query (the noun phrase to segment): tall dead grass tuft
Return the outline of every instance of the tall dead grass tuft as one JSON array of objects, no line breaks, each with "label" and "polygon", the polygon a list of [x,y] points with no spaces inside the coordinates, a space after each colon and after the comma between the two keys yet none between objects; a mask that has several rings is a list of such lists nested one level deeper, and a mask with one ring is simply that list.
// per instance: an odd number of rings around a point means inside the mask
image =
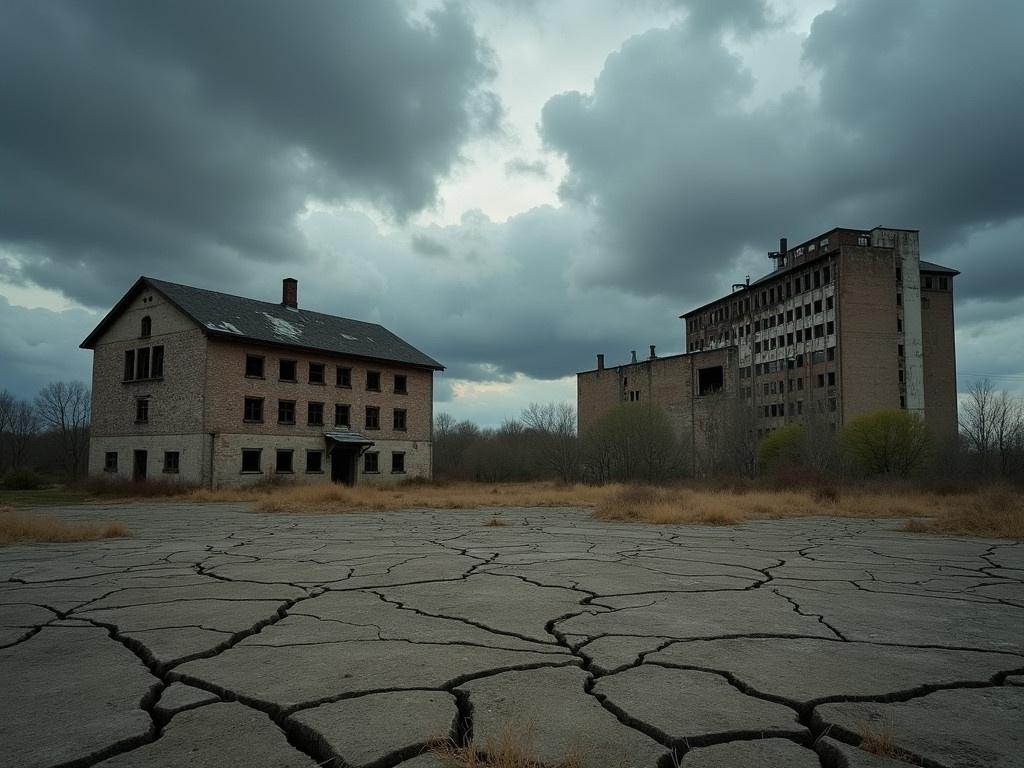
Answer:
[{"label": "tall dead grass tuft", "polygon": [[944,504],[935,508],[927,519],[909,520],[904,529],[911,532],[991,537],[996,538],[1024,538],[1024,495],[1007,486],[995,486],[972,494],[954,497],[943,497]]},{"label": "tall dead grass tuft", "polygon": [[107,524],[79,523],[69,523],[52,516],[18,512],[8,507],[0,508],[0,545],[28,542],[62,543],[88,541],[109,538],[127,537],[131,535],[127,527],[118,521]]},{"label": "tall dead grass tuft", "polygon": [[543,764],[534,757],[534,739],[532,730],[518,730],[508,726],[502,730],[498,738],[479,745],[472,742],[465,746],[459,746],[449,738],[432,747],[431,752],[441,763],[449,768],[583,768],[584,764],[583,760],[571,750],[558,764]]},{"label": "tall dead grass tuft", "polygon": [[877,756],[903,762],[912,765],[919,765],[914,756],[898,746],[896,739],[896,730],[892,719],[889,719],[877,726],[865,721],[860,727],[861,740],[858,746],[861,750]]}]

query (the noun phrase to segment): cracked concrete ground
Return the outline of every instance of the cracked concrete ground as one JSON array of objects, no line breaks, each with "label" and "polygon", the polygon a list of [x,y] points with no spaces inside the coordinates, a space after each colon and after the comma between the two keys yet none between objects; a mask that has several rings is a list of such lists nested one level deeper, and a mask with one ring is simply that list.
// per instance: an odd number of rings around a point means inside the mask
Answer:
[{"label": "cracked concrete ground", "polygon": [[[581,509],[502,510],[507,526],[486,526],[494,511],[417,511],[329,516],[259,516],[240,505],[155,504],[56,511],[69,519],[123,520],[134,537],[77,544],[22,545],[0,549],[0,733],[4,764],[24,768],[64,766],[293,766],[441,768],[426,746],[443,737],[484,746],[512,733],[547,765],[571,755],[583,766],[896,768],[909,763],[943,768],[1024,765],[1024,542],[925,537],[898,532],[899,522],[821,518],[761,522],[726,528],[629,525],[594,521]],[[857,747],[868,731],[891,740],[904,761],[871,755]]]}]

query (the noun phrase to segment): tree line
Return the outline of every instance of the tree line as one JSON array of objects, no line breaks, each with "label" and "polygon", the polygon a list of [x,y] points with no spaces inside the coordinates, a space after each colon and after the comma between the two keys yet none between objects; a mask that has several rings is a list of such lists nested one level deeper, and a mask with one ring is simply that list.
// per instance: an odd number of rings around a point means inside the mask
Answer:
[{"label": "tree line", "polygon": [[757,440],[754,414],[740,402],[729,401],[699,424],[694,439],[678,439],[662,409],[650,404],[621,404],[607,412],[585,434],[577,434],[576,410],[568,403],[533,404],[495,429],[481,428],[468,421],[456,421],[449,413],[436,414],[434,429],[434,472],[436,478],[493,482],[547,480],[596,483],[619,482],[663,483],[692,478],[750,477],[767,474],[834,478],[876,476],[928,478],[950,482],[1004,479],[1024,482],[1024,401],[982,379],[961,396],[959,438],[950,444],[937,440],[920,417],[903,410],[881,411],[856,418],[837,431],[824,414],[810,413],[801,424],[790,424]]},{"label": "tree line", "polygon": [[80,381],[47,383],[32,399],[20,399],[7,390],[0,391],[0,477],[9,481],[18,473],[37,472],[67,480],[75,480],[86,473],[91,404],[90,388]]}]

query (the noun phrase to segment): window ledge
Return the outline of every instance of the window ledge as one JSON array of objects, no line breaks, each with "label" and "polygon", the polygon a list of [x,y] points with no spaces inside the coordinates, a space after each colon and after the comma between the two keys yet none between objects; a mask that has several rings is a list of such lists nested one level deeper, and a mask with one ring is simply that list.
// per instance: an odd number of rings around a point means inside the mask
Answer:
[{"label": "window ledge", "polygon": [[262,424],[265,422],[261,419],[243,419],[243,423],[250,424]]},{"label": "window ledge", "polygon": [[260,380],[265,380],[265,376],[254,375],[250,374],[245,374],[245,378],[249,379]]},{"label": "window ledge", "polygon": [[294,470],[275,470],[275,474],[295,474]]},{"label": "window ledge", "polygon": [[147,383],[158,382],[163,380],[164,376],[159,376],[157,377],[142,378],[128,379],[122,379],[122,384]]},{"label": "window ledge", "polygon": [[363,472],[364,475],[377,475],[381,474],[380,470],[371,471],[365,470]]},{"label": "window ledge", "polygon": [[239,474],[246,475],[261,475],[265,473],[261,470],[241,470]]},{"label": "window ledge", "polygon": [[392,469],[391,474],[406,474],[405,470],[393,470]]},{"label": "window ledge", "polygon": [[179,474],[179,470],[177,469],[163,469],[162,472],[166,474]]},{"label": "window ledge", "polygon": [[305,474],[316,474],[320,475],[324,474],[324,470],[305,470]]},{"label": "window ledge", "polygon": [[276,422],[280,425],[291,426],[295,425],[297,423],[294,421],[280,421]]},{"label": "window ledge", "polygon": [[352,385],[350,384],[335,384],[336,388],[348,389],[352,389]]}]

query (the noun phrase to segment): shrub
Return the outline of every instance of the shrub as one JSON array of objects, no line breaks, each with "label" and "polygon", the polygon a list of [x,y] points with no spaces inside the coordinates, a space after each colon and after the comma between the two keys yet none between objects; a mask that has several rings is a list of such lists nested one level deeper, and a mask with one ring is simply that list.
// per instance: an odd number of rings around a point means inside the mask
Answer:
[{"label": "shrub", "polygon": [[759,468],[764,472],[774,472],[784,468],[802,464],[806,445],[806,432],[800,424],[789,424],[770,433],[761,440],[757,448],[757,460]]},{"label": "shrub", "polygon": [[858,469],[868,475],[885,475],[906,477],[922,470],[929,459],[932,449],[932,438],[921,416],[900,410],[883,410],[856,418],[844,427],[841,434],[841,444],[847,456]]},{"label": "shrub", "polygon": [[0,484],[5,490],[12,490],[25,491],[38,490],[47,486],[48,484],[45,478],[37,473],[29,469],[15,469],[4,476]]}]

